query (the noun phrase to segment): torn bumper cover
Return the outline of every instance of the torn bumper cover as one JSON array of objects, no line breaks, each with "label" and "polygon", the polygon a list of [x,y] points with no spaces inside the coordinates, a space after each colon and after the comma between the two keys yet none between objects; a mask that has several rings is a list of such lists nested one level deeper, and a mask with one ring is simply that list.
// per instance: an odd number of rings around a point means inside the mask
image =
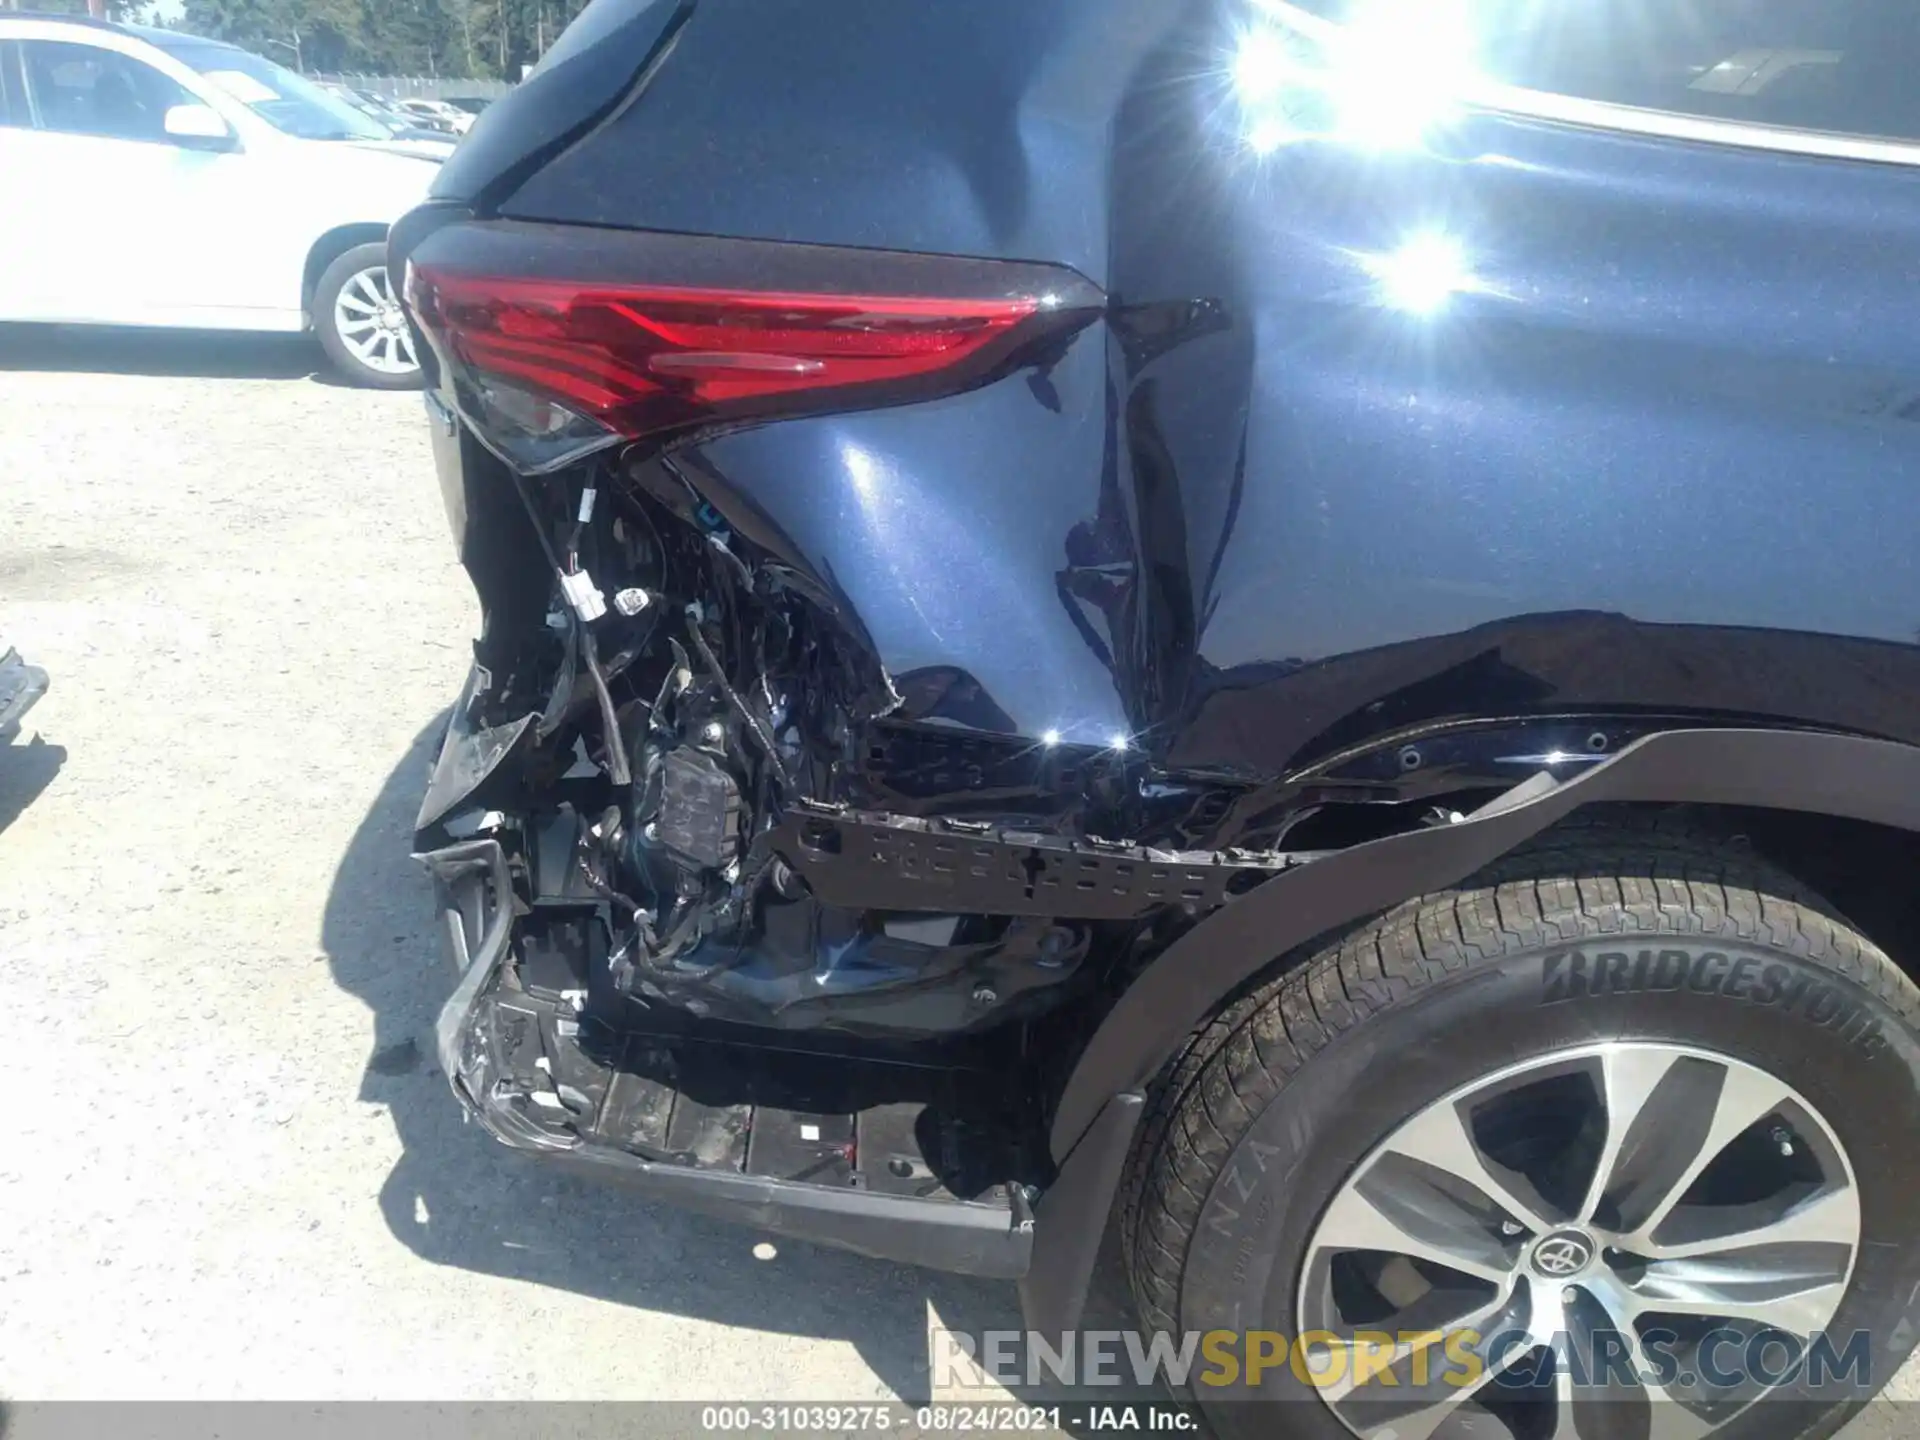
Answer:
[{"label": "torn bumper cover", "polygon": [[514,913],[512,884],[504,852],[496,840],[472,840],[415,857],[432,872],[448,954],[460,979],[436,1021],[436,1053],[440,1066],[463,1105],[499,1139],[518,1148],[541,1149],[569,1148],[507,1107],[488,1103],[498,1072],[492,1038],[495,998],[503,967],[509,953]]},{"label": "torn bumper cover", "polygon": [[[578,1173],[616,1180],[650,1197],[770,1232],[879,1258],[994,1278],[1018,1279],[1029,1269],[1034,1223],[1027,1195],[1019,1186],[997,1186],[989,1200],[937,1199],[753,1174],[746,1149],[717,1165],[650,1160],[612,1142],[612,1113],[620,1076],[601,1071],[599,1084],[568,1085],[588,1062],[574,1046],[558,1056],[556,1038],[574,1028],[571,1021],[534,996],[513,990],[511,958],[516,906],[505,852],[493,839],[477,839],[415,856],[433,874],[447,947],[460,978],[436,1022],[436,1053],[455,1095],[494,1138],[515,1149],[541,1153]],[[740,1127],[747,1133],[795,1118],[789,1112],[748,1109]],[[545,1091],[527,1087],[529,1068],[550,1082]],[[523,1063],[529,1048],[541,1053],[531,1067]]]}]

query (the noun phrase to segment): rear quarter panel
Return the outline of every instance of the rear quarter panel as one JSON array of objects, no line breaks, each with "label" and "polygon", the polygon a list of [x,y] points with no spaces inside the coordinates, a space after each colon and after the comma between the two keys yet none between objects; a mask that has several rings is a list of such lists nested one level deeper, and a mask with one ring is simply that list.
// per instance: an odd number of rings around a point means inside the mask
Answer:
[{"label": "rear quarter panel", "polygon": [[[703,1],[645,92],[509,195],[503,212],[528,218],[1051,261],[1078,268],[1109,292],[1108,316],[1044,366],[937,405],[772,425],[687,447],[686,469],[778,529],[834,587],[895,673],[965,675],[966,715],[938,685],[904,712],[987,729],[1125,735],[1177,769],[1283,777],[1338,749],[1471,716],[1655,712],[1833,727],[1920,742],[1920,327],[1914,323],[1920,170],[1622,135],[1489,115],[1459,119],[1414,153],[1382,153],[1326,140],[1260,147],[1229,79],[1255,10],[1234,4],[891,6]],[[1400,306],[1382,277],[1411,239],[1441,234],[1458,250],[1458,283],[1430,314]]]},{"label": "rear quarter panel", "polygon": [[[1194,98],[1143,107],[1184,143],[1123,150],[1113,280],[1117,292],[1221,297],[1225,326],[1126,369],[1131,458],[1150,461],[1179,490],[1188,537],[1158,572],[1177,577],[1162,606],[1197,617],[1159,663],[1188,671],[1169,746],[1179,761],[1284,768],[1368,733],[1465,714],[1645,708],[1775,718],[1915,738],[1920,732],[1920,582],[1911,541],[1920,528],[1920,333],[1910,323],[1920,220],[1920,170],[1624,136],[1484,115],[1441,132],[1427,153],[1381,154],[1315,141],[1263,153],[1220,122],[1238,111]],[[1429,315],[1396,304],[1387,276],[1411,242],[1444,235],[1460,257],[1459,288]]]}]

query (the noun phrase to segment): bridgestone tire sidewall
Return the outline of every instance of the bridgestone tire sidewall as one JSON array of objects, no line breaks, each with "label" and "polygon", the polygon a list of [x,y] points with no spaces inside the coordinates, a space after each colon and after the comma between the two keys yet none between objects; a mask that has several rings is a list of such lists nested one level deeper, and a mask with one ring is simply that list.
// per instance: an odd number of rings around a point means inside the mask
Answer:
[{"label": "bridgestone tire sidewall", "polygon": [[[1436,1099],[1493,1072],[1571,1047],[1624,1039],[1691,1045],[1753,1064],[1792,1085],[1825,1119],[1846,1147],[1862,1202],[1862,1248],[1847,1295],[1828,1332],[1839,1346],[1858,1328],[1871,1332],[1871,1371],[1864,1386],[1829,1384],[1817,1398],[1776,1391],[1779,1402],[1758,1406],[1715,1435],[1734,1440],[1819,1433],[1892,1377],[1916,1341],[1911,1317],[1920,1282],[1920,1044],[1888,1006],[1835,972],[1782,951],[1680,938],[1611,936],[1580,947],[1533,950],[1480,964],[1347,1030],[1299,1069],[1241,1137],[1202,1204],[1182,1281],[1180,1322],[1183,1332],[1268,1330],[1293,1338],[1301,1262],[1315,1223],[1346,1177],[1394,1128]],[[1222,1403],[1253,1398],[1247,1390],[1190,1385],[1222,1437],[1272,1433],[1278,1418],[1267,1404]],[[1288,1380],[1273,1397],[1286,1400],[1285,1434],[1313,1437],[1351,1434],[1311,1392]],[[1630,966],[1599,965],[1598,953],[1628,951]]]}]

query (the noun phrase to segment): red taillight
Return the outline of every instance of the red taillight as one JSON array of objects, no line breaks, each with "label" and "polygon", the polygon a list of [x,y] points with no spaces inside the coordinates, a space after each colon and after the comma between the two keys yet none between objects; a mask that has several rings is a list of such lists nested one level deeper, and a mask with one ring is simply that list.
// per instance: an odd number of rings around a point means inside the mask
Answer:
[{"label": "red taillight", "polygon": [[778,413],[802,399],[858,386],[880,398],[893,388],[991,361],[1022,323],[1059,303],[1057,297],[1038,294],[985,298],[813,293],[500,277],[416,263],[409,272],[408,297],[415,317],[454,374],[455,384],[505,423],[497,427],[481,416],[469,416],[524,469],[549,469],[600,445],[747,415]]}]

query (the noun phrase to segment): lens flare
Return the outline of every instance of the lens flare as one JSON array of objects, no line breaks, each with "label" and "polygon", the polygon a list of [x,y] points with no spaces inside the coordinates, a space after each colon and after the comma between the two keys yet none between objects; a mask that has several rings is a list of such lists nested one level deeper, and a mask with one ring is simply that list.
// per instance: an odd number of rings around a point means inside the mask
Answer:
[{"label": "lens flare", "polygon": [[1420,145],[1430,128],[1478,84],[1477,41],[1468,0],[1362,0],[1351,7],[1343,24],[1334,25],[1277,0],[1261,0],[1268,17],[1237,37],[1229,67],[1243,119],[1242,134],[1250,149],[1263,156],[1294,140],[1320,135],[1383,150]]},{"label": "lens flare", "polygon": [[1469,8],[1462,0],[1374,0],[1354,7],[1345,26],[1327,40],[1333,91],[1342,131],[1353,139],[1385,149],[1415,145],[1471,85],[1475,74],[1476,43]]},{"label": "lens flare", "polygon": [[1430,316],[1444,308],[1454,294],[1476,288],[1476,281],[1458,241],[1443,233],[1430,231],[1416,234],[1390,254],[1369,258],[1365,265],[1379,285],[1381,298],[1389,307],[1419,316]]},{"label": "lens flare", "polygon": [[1232,65],[1234,87],[1243,104],[1254,107],[1274,99],[1289,80],[1296,77],[1297,66],[1279,32],[1269,25],[1247,31],[1240,39]]}]

